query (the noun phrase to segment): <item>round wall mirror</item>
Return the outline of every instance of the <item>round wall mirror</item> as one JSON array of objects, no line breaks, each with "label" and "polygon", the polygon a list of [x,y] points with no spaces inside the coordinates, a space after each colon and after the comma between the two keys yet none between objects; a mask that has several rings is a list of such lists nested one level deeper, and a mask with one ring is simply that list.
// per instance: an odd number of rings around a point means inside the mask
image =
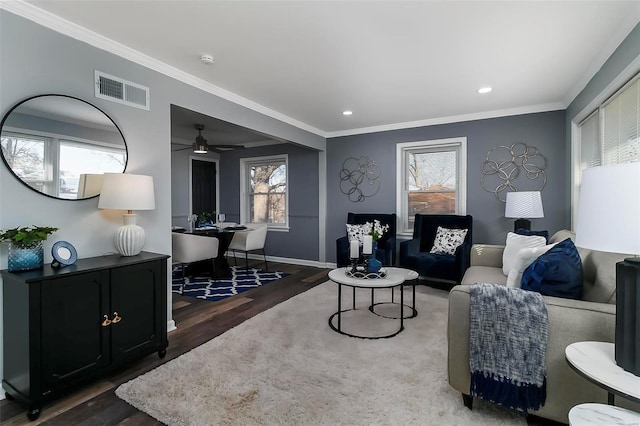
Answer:
[{"label": "round wall mirror", "polygon": [[49,197],[68,200],[86,199],[99,195],[103,173],[122,173],[126,169],[127,159],[127,147],[122,133],[113,120],[101,110],[90,103],[74,97],[63,95],[41,95],[24,100],[16,105],[4,116],[0,125],[2,159],[17,179],[30,188]]}]

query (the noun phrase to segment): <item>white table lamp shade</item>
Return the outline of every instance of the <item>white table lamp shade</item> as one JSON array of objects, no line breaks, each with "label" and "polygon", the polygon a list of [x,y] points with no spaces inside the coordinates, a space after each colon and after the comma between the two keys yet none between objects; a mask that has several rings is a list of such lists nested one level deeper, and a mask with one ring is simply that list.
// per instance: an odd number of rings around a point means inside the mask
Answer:
[{"label": "white table lamp shade", "polygon": [[631,163],[589,168],[583,171],[579,197],[579,203],[576,227],[576,246],[601,251],[636,255],[640,253],[640,163]]},{"label": "white table lamp shade", "polygon": [[510,218],[543,218],[544,216],[541,195],[540,191],[520,191],[518,192],[508,192],[506,195],[505,217]]},{"label": "white table lamp shade", "polygon": [[143,228],[137,225],[137,215],[131,212],[135,210],[155,210],[155,203],[153,179],[151,176],[127,174],[106,173],[103,178],[102,186],[98,205],[98,209],[107,209],[128,210],[128,213],[123,215],[124,225],[119,228],[115,236],[114,242],[119,253],[124,256],[134,256],[140,253],[145,241],[145,233]]},{"label": "white table lamp shade", "polygon": [[98,206],[99,209],[141,210],[151,210],[155,209],[155,204],[153,178],[150,176],[119,173],[105,173],[103,179],[101,191]]}]

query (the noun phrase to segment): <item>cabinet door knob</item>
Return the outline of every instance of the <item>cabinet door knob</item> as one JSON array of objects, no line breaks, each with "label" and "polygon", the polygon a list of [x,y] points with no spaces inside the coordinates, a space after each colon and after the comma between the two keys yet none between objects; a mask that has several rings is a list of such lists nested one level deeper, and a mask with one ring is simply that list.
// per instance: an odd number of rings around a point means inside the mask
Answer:
[{"label": "cabinet door knob", "polygon": [[104,327],[108,326],[110,325],[112,321],[108,318],[108,315],[103,315],[104,319],[102,323],[100,324]]},{"label": "cabinet door knob", "polygon": [[112,321],[113,324],[120,322],[122,319],[123,318],[119,316],[118,313],[114,311]]}]

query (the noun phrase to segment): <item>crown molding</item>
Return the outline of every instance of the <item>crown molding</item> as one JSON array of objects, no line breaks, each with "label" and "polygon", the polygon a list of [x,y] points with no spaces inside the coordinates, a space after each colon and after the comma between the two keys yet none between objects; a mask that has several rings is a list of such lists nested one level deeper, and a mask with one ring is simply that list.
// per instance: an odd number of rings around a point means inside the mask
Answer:
[{"label": "crown molding", "polygon": [[283,114],[203,80],[144,54],[65,19],[20,0],[1,0],[0,8],[30,20],[47,28],[128,60],[226,100],[322,137],[326,137],[325,132],[312,126]]},{"label": "crown molding", "polygon": [[[30,20],[47,28],[123,58],[158,72],[179,81],[236,104],[309,132],[324,138],[330,138],[419,127],[485,119],[556,110],[561,109],[566,109],[569,103],[563,102],[468,114],[406,122],[329,132],[319,129],[219,87],[153,58],[76,24],[21,0],[0,0],[0,8]],[[582,90],[585,86],[581,84],[576,86],[574,90]],[[627,30],[624,35],[619,41],[623,40],[631,30]]]},{"label": "crown molding", "polygon": [[362,128],[331,132],[327,132],[325,138],[332,138],[362,134],[395,130],[446,124],[487,119],[518,115],[552,111],[566,109],[567,106],[561,102],[554,103],[491,111],[453,116],[399,123]]}]

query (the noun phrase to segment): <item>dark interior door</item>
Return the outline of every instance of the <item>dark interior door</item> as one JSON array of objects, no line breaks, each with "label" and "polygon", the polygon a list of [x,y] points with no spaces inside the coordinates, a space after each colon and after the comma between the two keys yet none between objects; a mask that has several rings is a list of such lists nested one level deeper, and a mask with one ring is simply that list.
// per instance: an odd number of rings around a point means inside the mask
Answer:
[{"label": "dark interior door", "polygon": [[197,214],[204,212],[212,212],[217,211],[216,200],[216,162],[192,160],[192,213]]}]

